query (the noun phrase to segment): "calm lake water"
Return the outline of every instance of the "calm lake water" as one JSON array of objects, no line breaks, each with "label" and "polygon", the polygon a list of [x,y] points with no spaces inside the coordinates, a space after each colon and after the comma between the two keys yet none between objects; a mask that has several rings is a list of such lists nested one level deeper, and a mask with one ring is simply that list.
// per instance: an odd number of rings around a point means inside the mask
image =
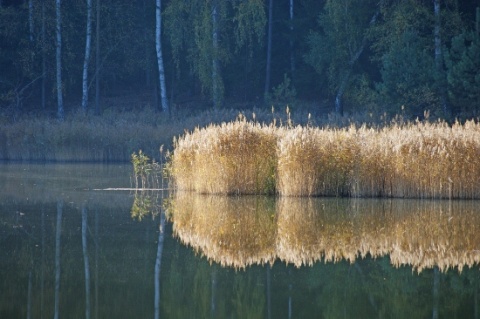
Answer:
[{"label": "calm lake water", "polygon": [[104,318],[480,318],[480,201],[377,200],[365,199],[303,199],[250,196],[240,197],[205,196],[183,193],[115,191],[102,189],[131,187],[132,166],[128,165],[42,165],[0,164],[0,318]]}]

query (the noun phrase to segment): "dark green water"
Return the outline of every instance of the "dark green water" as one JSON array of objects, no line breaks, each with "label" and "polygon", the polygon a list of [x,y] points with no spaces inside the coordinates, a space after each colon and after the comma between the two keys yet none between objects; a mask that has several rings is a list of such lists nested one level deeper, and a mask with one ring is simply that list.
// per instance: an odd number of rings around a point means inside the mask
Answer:
[{"label": "dark green water", "polygon": [[[112,187],[130,187],[131,166],[108,165],[39,165],[1,164],[0,172],[0,318],[89,318],[479,318],[480,291],[480,202],[393,201],[332,199],[276,199],[263,197],[229,198],[178,194],[170,199],[166,219],[162,221],[162,194],[158,192],[140,196],[128,191],[108,191],[94,190]],[[272,260],[271,267],[261,264]]]}]

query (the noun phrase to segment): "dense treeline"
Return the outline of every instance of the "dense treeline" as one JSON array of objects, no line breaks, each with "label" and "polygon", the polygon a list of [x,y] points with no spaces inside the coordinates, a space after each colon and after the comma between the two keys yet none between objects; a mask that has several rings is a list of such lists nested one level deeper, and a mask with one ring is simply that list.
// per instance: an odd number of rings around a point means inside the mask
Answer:
[{"label": "dense treeline", "polygon": [[[90,1],[0,0],[0,113],[10,117],[32,112],[62,116],[59,99],[65,98],[65,112],[81,110],[100,113],[108,107],[136,109],[148,104],[160,110],[162,99],[168,100],[174,110],[193,105],[197,107],[231,107],[235,105],[264,107],[307,104],[318,112],[393,114],[420,116],[426,111],[441,117],[477,117],[480,113],[480,58],[479,1],[432,0],[297,0],[283,1],[263,0],[203,1],[199,0],[129,1],[96,0]],[[119,97],[122,103],[125,95],[142,97],[143,105],[105,104],[106,98]],[[159,71],[164,73],[166,90],[162,89]],[[163,67],[159,68],[158,43],[161,50]],[[90,104],[82,103],[82,95],[87,96]],[[161,16],[156,15],[156,6],[161,6]],[[155,29],[160,17],[161,29]],[[91,30],[87,33],[87,16]]]}]

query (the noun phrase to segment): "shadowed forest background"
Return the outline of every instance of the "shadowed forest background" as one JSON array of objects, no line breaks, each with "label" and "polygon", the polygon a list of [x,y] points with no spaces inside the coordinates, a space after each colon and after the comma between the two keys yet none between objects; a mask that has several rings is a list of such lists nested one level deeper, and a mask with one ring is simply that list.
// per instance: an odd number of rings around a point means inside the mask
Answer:
[{"label": "shadowed forest background", "polygon": [[[260,107],[309,105],[314,112],[367,112],[421,116],[425,110],[444,118],[478,116],[480,109],[480,50],[478,19],[475,13],[480,1],[436,0],[344,0],[338,1],[288,0],[201,1],[165,0],[161,2],[161,40],[165,73],[166,95],[171,109],[248,106]],[[124,1],[91,0],[91,56],[87,66],[89,91],[87,111],[103,112],[108,109],[136,110],[148,105],[160,109],[160,94],[155,39],[155,0]],[[32,111],[55,115],[57,111],[56,61],[56,1],[26,0],[1,0],[0,5],[0,111],[3,116],[12,117]],[[74,112],[82,108],[82,74],[84,70],[88,1],[63,1],[61,5],[61,88],[66,112]]]}]

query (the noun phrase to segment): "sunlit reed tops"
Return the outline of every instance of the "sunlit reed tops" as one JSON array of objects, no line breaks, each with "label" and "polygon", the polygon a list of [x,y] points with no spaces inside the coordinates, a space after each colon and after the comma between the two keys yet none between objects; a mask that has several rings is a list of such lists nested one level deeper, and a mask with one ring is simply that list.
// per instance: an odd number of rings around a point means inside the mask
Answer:
[{"label": "sunlit reed tops", "polygon": [[277,194],[287,196],[326,196],[475,199],[480,199],[480,124],[471,121],[464,124],[428,123],[416,123],[401,125],[393,125],[379,129],[349,127],[342,129],[264,125],[240,119],[234,122],[210,126],[187,133],[175,141],[173,154],[169,163],[169,171],[177,189],[213,194]]}]

